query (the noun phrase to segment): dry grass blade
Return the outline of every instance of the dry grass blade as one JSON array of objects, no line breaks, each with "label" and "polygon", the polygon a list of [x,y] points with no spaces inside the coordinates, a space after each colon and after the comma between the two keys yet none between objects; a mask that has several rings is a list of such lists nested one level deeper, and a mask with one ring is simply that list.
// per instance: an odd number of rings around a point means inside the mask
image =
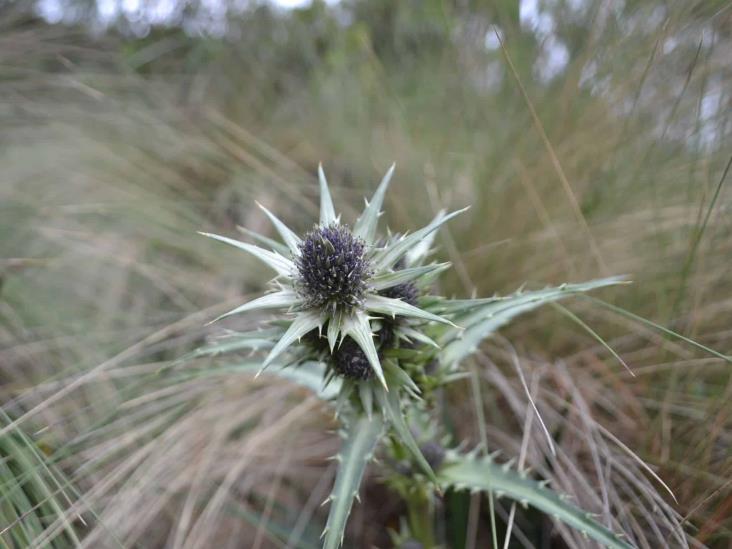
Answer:
[{"label": "dry grass blade", "polygon": [[495,27],[493,31],[500,45],[512,75],[516,82],[529,110],[536,129],[539,133],[562,185],[564,191],[569,201],[576,219],[586,236],[588,243],[602,273],[609,274],[609,270],[603,258],[599,248],[582,212],[576,197],[557,155],[547,135],[543,125],[522,82],[501,36]]}]

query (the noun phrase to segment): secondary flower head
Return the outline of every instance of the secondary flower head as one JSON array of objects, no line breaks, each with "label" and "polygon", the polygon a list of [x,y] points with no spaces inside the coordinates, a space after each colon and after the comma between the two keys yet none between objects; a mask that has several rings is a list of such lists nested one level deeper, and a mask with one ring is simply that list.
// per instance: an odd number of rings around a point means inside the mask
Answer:
[{"label": "secondary flower head", "polygon": [[416,306],[418,301],[419,293],[418,287],[412,282],[407,282],[383,290],[380,294],[382,296],[394,299],[399,299],[408,304]]},{"label": "secondary flower head", "polygon": [[332,356],[332,363],[336,372],[348,378],[359,380],[369,379],[373,372],[367,357],[357,343],[350,338],[346,338]]},{"label": "secondary flower head", "polygon": [[312,337],[312,333],[324,334],[333,369],[340,374],[359,379],[368,379],[373,374],[386,388],[386,379],[371,324],[372,320],[378,320],[381,327],[389,322],[390,342],[416,340],[433,344],[430,339],[414,327],[413,323],[436,322],[450,324],[452,322],[418,307],[419,284],[446,268],[450,264],[424,264],[435,231],[444,223],[464,210],[446,214],[441,211],[429,225],[412,233],[388,239],[377,238],[377,226],[386,191],[394,170],[392,165],[352,229],[341,223],[335,211],[324,173],[319,167],[320,196],[320,222],[302,239],[265,207],[259,206],[270,219],[283,240],[282,244],[244,229],[272,249],[267,249],[226,237],[207,233],[202,234],[234,246],[254,255],[276,271],[272,292],[234,309],[219,318],[257,309],[286,309],[289,314],[289,324],[279,336],[262,365],[263,370],[304,336]]}]

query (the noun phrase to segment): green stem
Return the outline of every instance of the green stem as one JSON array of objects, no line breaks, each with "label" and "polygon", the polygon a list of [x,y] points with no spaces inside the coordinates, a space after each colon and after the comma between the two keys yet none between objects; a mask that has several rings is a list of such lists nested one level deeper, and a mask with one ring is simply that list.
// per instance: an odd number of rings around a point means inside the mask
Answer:
[{"label": "green stem", "polygon": [[413,537],[423,545],[425,549],[432,549],[435,545],[433,526],[434,524],[434,507],[428,493],[422,489],[418,493],[412,494],[406,498],[410,530]]}]

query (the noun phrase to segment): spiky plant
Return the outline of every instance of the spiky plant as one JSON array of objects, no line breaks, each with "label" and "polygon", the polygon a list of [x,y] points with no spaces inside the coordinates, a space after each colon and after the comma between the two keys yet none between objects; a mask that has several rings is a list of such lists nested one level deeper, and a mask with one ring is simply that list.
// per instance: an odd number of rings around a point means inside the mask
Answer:
[{"label": "spiky plant", "polygon": [[500,297],[458,300],[431,295],[432,282],[449,264],[428,261],[436,229],[465,209],[448,214],[441,212],[426,227],[404,235],[377,236],[377,224],[386,191],[395,168],[391,167],[352,228],[337,217],[322,168],[318,169],[321,195],[319,223],[302,238],[261,205],[282,238],[283,244],[250,232],[270,249],[209,233],[201,233],[252,254],[276,271],[271,292],[225,314],[218,318],[264,309],[280,309],[284,314],[266,329],[237,334],[198,351],[197,356],[244,350],[267,351],[256,375],[269,366],[277,365],[276,373],[315,389],[321,397],[333,403],[342,426],[343,446],[338,456],[339,470],[329,499],[331,507],[324,533],[324,548],[337,548],[342,542],[347,520],[367,465],[380,445],[385,446],[386,463],[403,463],[402,468],[386,468],[386,482],[404,498],[410,511],[406,535],[427,546],[435,544],[430,516],[435,497],[444,489],[451,488],[493,492],[533,506],[605,545],[629,548],[629,544],[611,530],[523,471],[513,472],[507,464],[498,464],[488,455],[442,448],[444,431],[432,413],[431,392],[464,375],[460,370],[481,341],[518,315],[567,296],[622,282],[621,276]]}]

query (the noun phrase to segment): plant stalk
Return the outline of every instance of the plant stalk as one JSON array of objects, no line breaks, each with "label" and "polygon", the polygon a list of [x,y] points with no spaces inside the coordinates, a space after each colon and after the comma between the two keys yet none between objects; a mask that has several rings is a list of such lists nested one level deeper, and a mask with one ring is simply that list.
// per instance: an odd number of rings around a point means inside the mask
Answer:
[{"label": "plant stalk", "polygon": [[411,494],[406,500],[408,512],[409,524],[413,538],[421,543],[425,549],[432,549],[435,547],[434,530],[434,505],[429,493],[426,489],[418,489],[415,493]]}]

